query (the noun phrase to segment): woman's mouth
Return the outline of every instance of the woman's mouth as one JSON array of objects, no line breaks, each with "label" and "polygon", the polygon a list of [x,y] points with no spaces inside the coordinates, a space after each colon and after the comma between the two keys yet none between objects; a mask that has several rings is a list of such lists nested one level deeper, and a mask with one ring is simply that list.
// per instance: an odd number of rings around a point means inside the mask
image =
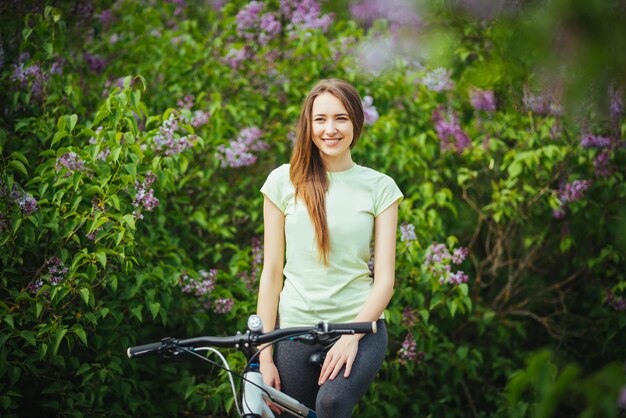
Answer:
[{"label": "woman's mouth", "polygon": [[342,139],[338,138],[322,138],[323,142],[327,145],[331,146],[336,144]]}]

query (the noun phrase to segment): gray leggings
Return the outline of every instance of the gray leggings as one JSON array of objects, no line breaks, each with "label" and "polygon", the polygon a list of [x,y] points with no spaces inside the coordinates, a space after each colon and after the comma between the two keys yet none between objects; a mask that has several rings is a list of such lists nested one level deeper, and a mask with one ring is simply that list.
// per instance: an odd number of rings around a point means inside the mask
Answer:
[{"label": "gray leggings", "polygon": [[[374,334],[367,334],[360,340],[357,355],[348,379],[343,377],[345,365],[334,380],[329,380],[319,387],[318,383],[321,367],[315,364],[309,364],[309,354],[321,349],[318,345],[310,346],[300,342],[288,341],[280,341],[275,349],[275,363],[278,369],[281,381],[281,390],[288,395],[298,400],[308,407],[316,410],[318,418],[350,418],[353,408],[366,392],[370,384],[374,379],[383,362],[387,347],[387,332],[384,320],[377,320],[378,333]],[[293,417],[284,411],[279,417]]]}]

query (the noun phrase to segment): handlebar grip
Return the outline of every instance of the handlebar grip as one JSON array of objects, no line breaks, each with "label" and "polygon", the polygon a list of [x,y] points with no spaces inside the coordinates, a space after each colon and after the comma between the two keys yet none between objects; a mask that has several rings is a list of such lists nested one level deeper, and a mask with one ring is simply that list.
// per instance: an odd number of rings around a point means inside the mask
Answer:
[{"label": "handlebar grip", "polygon": [[164,345],[161,341],[157,343],[153,343],[142,345],[127,348],[127,356],[130,358],[134,358],[146,355],[157,353],[159,349]]},{"label": "handlebar grip", "polygon": [[377,325],[375,321],[370,322],[366,322],[344,323],[323,323],[324,331],[333,331],[338,332],[345,331],[345,333],[377,333]]}]

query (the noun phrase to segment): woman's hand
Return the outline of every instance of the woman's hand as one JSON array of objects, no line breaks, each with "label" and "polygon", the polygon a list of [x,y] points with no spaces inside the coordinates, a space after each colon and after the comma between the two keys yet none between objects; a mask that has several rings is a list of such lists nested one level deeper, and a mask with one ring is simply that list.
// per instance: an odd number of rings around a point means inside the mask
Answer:
[{"label": "woman's hand", "polygon": [[360,336],[356,335],[343,335],[333,346],[327,353],[320,375],[318,382],[319,386],[323,384],[328,380],[332,380],[336,377],[343,366],[345,365],[345,370],[344,377],[348,377],[357,354]]},{"label": "woman's hand", "polygon": [[[267,385],[271,386],[278,390],[281,390],[280,377],[277,368],[272,360],[260,360],[260,371],[263,377],[263,382]],[[274,413],[281,414],[282,410],[278,406],[271,402],[266,401],[267,404]]]}]

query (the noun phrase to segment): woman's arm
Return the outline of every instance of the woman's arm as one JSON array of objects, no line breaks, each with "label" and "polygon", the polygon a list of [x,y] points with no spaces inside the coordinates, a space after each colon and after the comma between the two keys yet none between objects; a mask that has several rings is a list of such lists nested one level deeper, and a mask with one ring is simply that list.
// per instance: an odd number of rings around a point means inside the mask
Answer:
[{"label": "woman's arm", "polygon": [[[396,233],[398,213],[398,203],[394,203],[375,218],[374,232],[375,236],[374,258],[375,262],[374,281],[371,291],[362,308],[353,321],[357,322],[366,322],[378,320],[390,301],[393,292],[395,277]],[[354,335],[345,335],[340,338],[327,355],[320,374],[319,385],[323,384],[326,380],[335,378],[344,364],[346,365],[344,376],[348,377],[358,350],[358,342],[365,334],[358,334]]]},{"label": "woman's arm", "polygon": [[[283,272],[285,245],[284,213],[265,196],[264,201],[264,255],[263,268],[260,280],[257,305],[257,312],[263,323],[263,331],[268,332],[275,328],[278,306],[279,296],[283,286]],[[259,358],[261,370],[265,383],[280,390],[280,379],[272,357],[272,347],[270,346],[260,352]],[[275,412],[281,412],[275,405],[270,405]]]}]

